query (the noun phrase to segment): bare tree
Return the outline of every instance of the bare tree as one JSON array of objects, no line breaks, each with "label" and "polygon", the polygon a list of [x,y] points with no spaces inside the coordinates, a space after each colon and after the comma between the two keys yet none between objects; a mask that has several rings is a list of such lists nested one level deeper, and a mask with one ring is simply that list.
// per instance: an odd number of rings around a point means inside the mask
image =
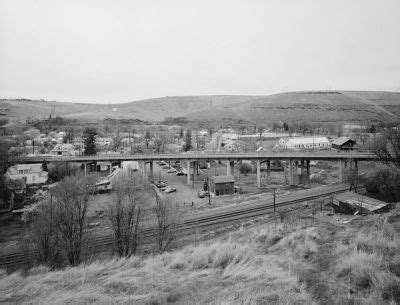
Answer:
[{"label": "bare tree", "polygon": [[55,219],[53,211],[51,198],[48,198],[38,204],[31,218],[30,229],[30,239],[35,249],[37,250],[39,263],[48,265],[48,266],[53,268],[61,265],[62,260],[61,253],[61,242],[59,233],[56,226]]},{"label": "bare tree", "polygon": [[90,197],[94,192],[94,185],[97,178],[92,175],[85,176],[87,177],[79,176],[66,177],[56,186],[51,191],[53,198],[53,214],[55,227],[60,235],[60,240],[62,245],[65,250],[67,258],[70,264],[74,266],[80,263],[83,243],[87,233],[87,211]]},{"label": "bare tree", "polygon": [[129,256],[136,253],[138,245],[138,239],[142,215],[141,201],[143,199],[139,190],[141,186],[136,183],[137,182],[132,176],[122,175],[118,179],[114,185],[115,193],[115,199],[114,204],[110,206],[108,215],[112,228],[117,250],[119,256]]},{"label": "bare tree", "polygon": [[400,127],[395,128],[395,127],[385,131],[381,136],[376,139],[374,146],[374,152],[381,162],[387,165],[393,165],[399,169],[400,167]]},{"label": "bare tree", "polygon": [[169,200],[163,196],[156,189],[154,189],[156,202],[153,208],[153,212],[156,218],[156,235],[158,250],[161,253],[167,250],[169,246],[174,239],[176,234],[177,224],[177,217],[176,212]]}]

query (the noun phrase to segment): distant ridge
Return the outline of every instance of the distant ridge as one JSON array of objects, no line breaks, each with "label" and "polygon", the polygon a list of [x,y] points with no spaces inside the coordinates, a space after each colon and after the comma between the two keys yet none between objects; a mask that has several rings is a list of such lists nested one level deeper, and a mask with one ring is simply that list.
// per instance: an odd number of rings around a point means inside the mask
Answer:
[{"label": "distant ridge", "polygon": [[355,91],[300,91],[275,94],[266,96],[228,95],[182,96],[168,96],[125,103],[111,104],[94,104],[59,102],[21,98],[17,99],[0,99],[0,109],[9,109],[4,117],[12,121],[19,121],[28,118],[47,118],[51,113],[68,118],[98,120],[109,119],[137,119],[156,122],[169,118],[185,117],[190,121],[199,121],[240,120],[248,122],[261,123],[284,120],[308,120],[326,122],[349,121],[391,121],[400,119],[400,92]]}]

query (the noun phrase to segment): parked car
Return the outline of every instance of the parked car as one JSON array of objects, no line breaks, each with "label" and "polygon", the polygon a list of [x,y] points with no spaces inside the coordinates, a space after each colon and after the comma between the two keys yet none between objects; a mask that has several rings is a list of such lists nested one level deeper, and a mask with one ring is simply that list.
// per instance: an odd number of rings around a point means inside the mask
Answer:
[{"label": "parked car", "polygon": [[176,188],[170,186],[168,187],[163,191],[166,193],[171,193],[176,191]]},{"label": "parked car", "polygon": [[182,171],[177,171],[177,176],[180,176],[185,175]]},{"label": "parked car", "polygon": [[198,197],[201,198],[205,198],[206,194],[204,190],[202,190],[198,193]]},{"label": "parked car", "polygon": [[169,185],[167,183],[163,181],[160,181],[155,184],[157,188],[161,188],[166,187]]},{"label": "parked car", "polygon": [[170,169],[170,166],[166,165],[162,167],[164,168],[162,169]]},{"label": "parked car", "polygon": [[167,173],[176,173],[177,172],[176,169],[172,169],[172,168],[168,170]]}]

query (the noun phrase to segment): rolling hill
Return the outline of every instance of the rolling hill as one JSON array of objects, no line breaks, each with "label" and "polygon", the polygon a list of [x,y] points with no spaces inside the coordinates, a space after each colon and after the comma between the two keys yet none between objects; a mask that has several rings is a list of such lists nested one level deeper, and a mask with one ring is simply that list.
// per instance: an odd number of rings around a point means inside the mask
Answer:
[{"label": "rolling hill", "polygon": [[106,118],[121,119],[139,119],[147,121],[161,121],[168,117],[185,117],[192,121],[217,122],[223,120],[238,120],[257,123],[269,121],[289,120],[302,120],[323,122],[380,121],[392,121],[400,118],[400,93],[394,92],[348,91],[304,91],[275,94],[267,96],[235,96],[227,95],[205,96],[187,96],[165,97],[111,105],[97,104],[70,103],[36,100],[0,100],[0,112],[3,118],[7,118],[12,122],[24,120],[28,117],[33,118],[46,118],[52,113],[61,117],[91,120],[101,120]]}]

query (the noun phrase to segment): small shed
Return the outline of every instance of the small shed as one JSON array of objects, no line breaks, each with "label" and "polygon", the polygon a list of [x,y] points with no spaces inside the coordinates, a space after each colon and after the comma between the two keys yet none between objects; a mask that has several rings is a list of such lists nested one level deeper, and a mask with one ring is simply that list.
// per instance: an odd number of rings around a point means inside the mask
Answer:
[{"label": "small shed", "polygon": [[342,213],[353,214],[358,211],[362,213],[375,213],[384,211],[390,208],[390,204],[367,196],[349,191],[349,192],[342,193],[334,196],[333,203],[334,208],[336,212]]},{"label": "small shed", "polygon": [[353,140],[348,137],[340,137],[338,138],[332,142],[332,148],[340,150],[353,150],[356,144],[356,141]]},{"label": "small shed", "polygon": [[235,191],[234,186],[234,177],[232,176],[213,176],[211,179],[211,183],[210,188],[211,192],[215,194],[215,196],[225,195],[230,194],[234,194]]}]

